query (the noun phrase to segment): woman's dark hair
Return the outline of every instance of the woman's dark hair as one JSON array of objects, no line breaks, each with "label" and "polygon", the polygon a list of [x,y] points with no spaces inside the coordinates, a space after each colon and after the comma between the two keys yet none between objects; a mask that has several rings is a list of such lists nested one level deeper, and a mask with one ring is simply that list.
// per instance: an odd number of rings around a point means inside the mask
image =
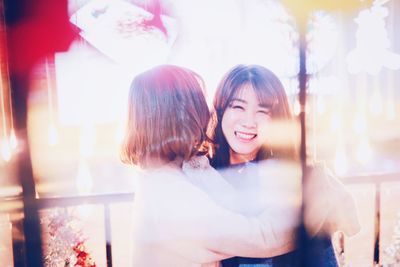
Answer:
[{"label": "woman's dark hair", "polygon": [[[273,120],[291,120],[293,119],[284,88],[278,77],[272,72],[264,67],[257,65],[239,65],[228,71],[219,84],[216,91],[213,103],[212,120],[212,125],[209,130],[209,134],[214,144],[213,154],[211,160],[212,167],[219,168],[230,166],[230,149],[222,130],[222,118],[226,110],[229,106],[233,98],[235,98],[245,86],[250,85],[254,90],[258,98],[259,102],[267,106],[271,107],[271,116]],[[296,159],[296,150],[293,141],[293,145],[286,146],[285,148],[274,148],[267,145],[262,146],[257,154],[256,161],[266,159],[270,157],[292,159]]]}]

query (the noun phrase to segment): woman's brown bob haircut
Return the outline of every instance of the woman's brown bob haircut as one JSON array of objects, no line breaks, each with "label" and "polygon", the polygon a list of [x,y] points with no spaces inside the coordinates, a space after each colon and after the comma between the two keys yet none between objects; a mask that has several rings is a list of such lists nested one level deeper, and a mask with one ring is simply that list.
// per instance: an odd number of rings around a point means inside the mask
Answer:
[{"label": "woman's brown bob haircut", "polygon": [[122,162],[147,167],[151,166],[152,162],[168,162],[176,160],[187,160],[199,152],[206,152],[208,148],[206,144],[206,131],[210,116],[203,90],[203,82],[200,76],[192,71],[181,67],[170,65],[162,65],[144,72],[135,77],[130,88],[128,112],[128,122],[122,149]]}]

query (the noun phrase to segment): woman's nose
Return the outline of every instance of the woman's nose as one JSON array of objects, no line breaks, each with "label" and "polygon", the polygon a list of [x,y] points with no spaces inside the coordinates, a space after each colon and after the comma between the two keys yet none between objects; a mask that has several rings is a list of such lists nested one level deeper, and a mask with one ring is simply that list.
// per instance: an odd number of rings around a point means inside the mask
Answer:
[{"label": "woman's nose", "polygon": [[244,116],[243,117],[241,122],[243,127],[249,128],[250,129],[256,128],[257,125],[256,122],[254,114],[250,112],[245,112]]}]

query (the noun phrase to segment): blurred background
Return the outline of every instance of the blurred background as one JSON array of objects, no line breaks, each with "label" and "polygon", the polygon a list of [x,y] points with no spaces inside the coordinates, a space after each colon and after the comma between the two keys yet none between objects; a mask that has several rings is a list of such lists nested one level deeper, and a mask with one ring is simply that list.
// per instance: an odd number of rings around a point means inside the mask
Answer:
[{"label": "blurred background", "polygon": [[[124,130],[128,91],[132,78],[138,73],[158,64],[168,63],[192,68],[205,79],[209,104],[219,81],[226,71],[237,64],[260,64],[274,71],[282,80],[295,115],[300,113],[298,76],[299,68],[299,19],[291,10],[298,7],[295,1],[263,0],[191,0],[67,0],[68,24],[76,34],[66,51],[49,53],[37,59],[30,67],[27,100],[27,140],[19,140],[15,124],[15,94],[10,81],[9,50],[18,48],[6,46],[9,30],[5,19],[8,11],[2,0],[1,7],[0,156],[0,266],[24,266],[25,262],[18,255],[23,254],[24,232],[21,225],[22,211],[22,188],[16,155],[29,143],[35,195],[36,199],[67,200],[64,204],[40,205],[39,217],[42,228],[43,256],[47,257],[46,266],[63,266],[67,258],[72,262],[79,257],[69,244],[82,244],[98,266],[129,266],[129,221],[125,212],[131,207],[126,197],[134,193],[134,183],[137,170],[122,164],[119,159],[119,150]],[[309,14],[305,29],[308,82],[306,112],[307,124],[307,149],[308,161],[324,161],[352,192],[358,205],[362,226],[361,232],[352,238],[345,238],[339,234],[334,237],[341,266],[400,266],[400,204],[395,200],[400,198],[400,36],[396,27],[400,22],[400,0],[382,0],[368,1],[350,0],[355,3],[353,8],[324,8],[320,1],[314,1],[316,7]],[[53,36],[40,36],[43,42],[52,42],[59,37],[56,30]],[[110,204],[104,196],[113,196],[124,201]]]}]

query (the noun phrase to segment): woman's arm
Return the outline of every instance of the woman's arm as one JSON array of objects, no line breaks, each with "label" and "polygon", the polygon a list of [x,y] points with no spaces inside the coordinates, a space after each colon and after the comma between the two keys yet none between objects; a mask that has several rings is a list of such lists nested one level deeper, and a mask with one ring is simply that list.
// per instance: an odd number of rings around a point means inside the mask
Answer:
[{"label": "woman's arm", "polygon": [[[315,233],[321,231],[329,233],[332,233],[336,231],[342,231],[349,236],[356,234],[360,230],[360,226],[358,217],[358,213],[356,205],[352,195],[345,187],[343,183],[334,176],[329,169],[322,165],[311,168],[309,174],[309,185],[307,187],[308,193],[305,200],[306,202],[306,224],[310,226],[311,232]],[[315,222],[319,222],[318,227]]]},{"label": "woman's arm", "polygon": [[232,256],[259,257],[271,257],[285,253],[294,249],[295,243],[295,231],[297,224],[297,215],[291,213],[266,211],[256,217],[248,217],[228,210],[218,205],[205,193],[184,179],[165,179],[165,173],[151,187],[147,194],[154,196],[148,199],[147,205],[151,203],[154,220],[157,224],[158,234],[157,242],[164,244],[169,249],[184,257],[200,263],[220,260]]}]

